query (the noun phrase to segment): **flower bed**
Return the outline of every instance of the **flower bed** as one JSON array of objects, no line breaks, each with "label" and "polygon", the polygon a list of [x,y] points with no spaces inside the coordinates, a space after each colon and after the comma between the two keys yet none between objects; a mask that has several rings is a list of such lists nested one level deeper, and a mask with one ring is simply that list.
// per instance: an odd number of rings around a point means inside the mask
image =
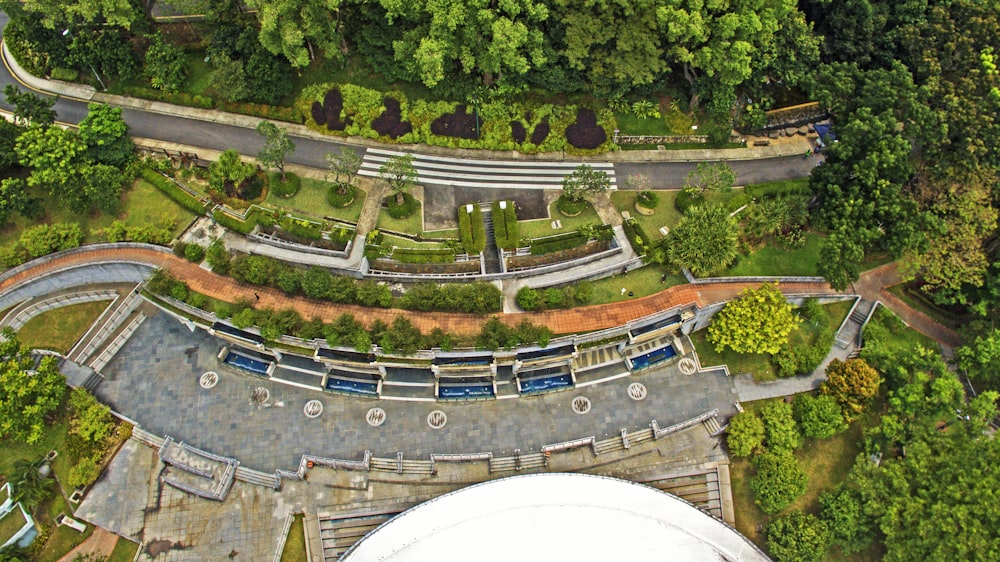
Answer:
[{"label": "flower bed", "polygon": [[[383,92],[350,84],[315,84],[305,88],[295,107],[301,114],[311,116],[305,125],[323,133],[366,137],[386,142],[419,143],[456,148],[475,148],[497,150],[516,150],[527,153],[567,151],[578,154],[595,154],[609,151],[613,148],[606,132],[615,128],[614,114],[609,110],[603,109],[596,111],[571,105],[561,106],[523,101],[489,100],[478,104],[479,136],[476,130],[477,111],[470,112],[464,104],[446,101],[409,100],[403,92],[395,91]],[[571,136],[572,142],[567,142],[567,135]]]}]

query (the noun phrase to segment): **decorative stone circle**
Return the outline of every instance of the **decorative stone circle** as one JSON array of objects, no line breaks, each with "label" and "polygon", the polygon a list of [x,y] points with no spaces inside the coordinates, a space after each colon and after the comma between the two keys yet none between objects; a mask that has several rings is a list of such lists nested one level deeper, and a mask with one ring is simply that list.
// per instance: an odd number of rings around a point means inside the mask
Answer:
[{"label": "decorative stone circle", "polygon": [[306,402],[304,406],[303,412],[306,417],[311,419],[316,418],[322,414],[324,408],[323,403],[318,400],[313,399]]},{"label": "decorative stone circle", "polygon": [[584,396],[579,396],[572,399],[571,406],[573,411],[578,414],[585,414],[589,412],[592,405],[590,399]]},{"label": "decorative stone circle", "polygon": [[441,429],[446,425],[447,421],[447,416],[444,412],[439,410],[436,410],[427,415],[427,422],[429,426],[433,429]]},{"label": "decorative stone circle", "polygon": [[632,400],[640,401],[644,399],[647,395],[647,388],[641,383],[635,382],[630,384],[627,390],[628,395]]},{"label": "decorative stone circle", "polygon": [[202,374],[199,379],[199,383],[202,389],[210,389],[214,387],[218,383],[219,377],[217,373],[213,371],[209,371]]},{"label": "decorative stone circle", "polygon": [[253,390],[251,397],[251,402],[258,404],[264,404],[269,398],[269,390],[263,387],[258,387]]},{"label": "decorative stone circle", "polygon": [[689,375],[694,375],[697,371],[697,366],[694,360],[690,357],[686,357],[681,359],[678,363],[678,367],[682,374]]},{"label": "decorative stone circle", "polygon": [[387,419],[386,413],[382,408],[374,407],[367,411],[365,418],[367,423],[371,426],[376,427],[381,426]]}]

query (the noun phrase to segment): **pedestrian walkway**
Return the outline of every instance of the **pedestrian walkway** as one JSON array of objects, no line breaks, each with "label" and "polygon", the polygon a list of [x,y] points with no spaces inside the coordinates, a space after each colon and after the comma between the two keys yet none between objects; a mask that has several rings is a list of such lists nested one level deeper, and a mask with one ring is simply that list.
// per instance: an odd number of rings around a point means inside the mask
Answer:
[{"label": "pedestrian walkway", "polygon": [[[413,156],[413,165],[417,172],[419,183],[461,187],[519,189],[562,189],[562,180],[581,164],[572,162],[503,161],[448,157],[375,148],[369,148],[365,153],[359,176],[376,178],[380,176],[380,168],[392,158],[409,154]],[[594,162],[587,165],[608,175],[611,189],[617,188],[613,164],[606,162]]]}]

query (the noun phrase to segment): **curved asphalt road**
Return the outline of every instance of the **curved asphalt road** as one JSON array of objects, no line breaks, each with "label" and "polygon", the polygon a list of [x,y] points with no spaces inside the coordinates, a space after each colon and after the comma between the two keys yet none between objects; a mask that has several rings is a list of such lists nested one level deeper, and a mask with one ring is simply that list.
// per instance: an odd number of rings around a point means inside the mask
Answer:
[{"label": "curved asphalt road", "polygon": [[[233,148],[246,155],[255,155],[262,146],[262,138],[253,129],[131,109],[123,109],[123,116],[134,136],[221,150]],[[788,157],[728,162],[737,173],[739,185],[807,176],[816,162],[797,156]],[[620,162],[615,164],[616,175],[622,179],[633,173],[643,173],[650,177],[654,186],[660,188],[678,188],[684,185],[688,173],[695,168],[696,163],[680,162]],[[334,140],[321,140],[293,136],[297,150],[287,159],[291,163],[322,169],[326,169],[325,154],[348,145]],[[54,107],[61,122],[78,123],[87,113],[87,104],[76,100],[58,99]],[[8,72],[5,66],[0,63],[0,89],[10,82],[24,89]],[[5,13],[0,12],[0,35],[9,18]],[[8,110],[13,109],[0,98],[0,107]],[[365,147],[353,147],[360,154],[364,154]]]}]

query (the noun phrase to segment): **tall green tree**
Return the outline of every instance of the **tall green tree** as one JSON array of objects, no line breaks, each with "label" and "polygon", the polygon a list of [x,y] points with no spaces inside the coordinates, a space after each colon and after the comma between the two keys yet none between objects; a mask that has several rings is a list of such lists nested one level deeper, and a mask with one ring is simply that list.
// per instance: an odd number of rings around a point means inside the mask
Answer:
[{"label": "tall green tree", "polygon": [[145,70],[151,81],[153,87],[167,91],[174,92],[179,89],[186,76],[186,70],[183,51],[179,48],[165,40],[158,31],[153,37],[145,56]]},{"label": "tall green tree", "polygon": [[578,167],[564,178],[562,182],[563,192],[563,197],[571,201],[581,201],[588,197],[603,193],[610,188],[610,180],[607,174],[603,171],[595,169],[589,165],[583,164]]},{"label": "tall green tree", "polygon": [[831,543],[831,535],[829,527],[826,522],[810,514],[804,514],[798,510],[776,518],[770,522],[767,528],[767,543],[769,552],[777,562],[819,562],[825,559],[826,553]]},{"label": "tall green tree", "polygon": [[326,158],[327,163],[330,169],[335,175],[335,182],[340,183],[340,177],[342,173],[346,178],[345,184],[349,185],[352,184],[355,177],[363,164],[363,160],[359,154],[348,146],[335,153],[327,153]]},{"label": "tall green tree", "polygon": [[653,256],[655,261],[681,268],[687,268],[695,275],[701,276],[713,274],[725,268],[736,258],[739,233],[739,225],[726,209],[715,204],[705,203],[690,208],[687,213],[665,238],[656,243]]},{"label": "tall green tree", "polygon": [[95,162],[116,167],[123,167],[134,158],[135,148],[128,133],[128,125],[123,121],[121,108],[112,107],[104,104],[92,103],[88,105],[88,115],[79,123],[79,137],[86,144],[89,158]]},{"label": "tall green tree", "polygon": [[738,457],[745,457],[750,455],[763,444],[765,433],[764,423],[759,416],[752,412],[745,411],[737,414],[731,419],[727,429],[727,443],[731,455]]},{"label": "tall green tree", "polygon": [[343,0],[247,0],[247,7],[257,10],[256,16],[260,26],[259,39],[264,48],[274,54],[284,56],[295,68],[303,68],[316,58],[316,47],[320,49],[325,59],[339,59],[345,54],[347,43],[344,33],[346,4]]},{"label": "tall green tree", "polygon": [[288,136],[285,130],[268,121],[260,121],[256,128],[257,132],[263,136],[265,140],[257,159],[263,166],[276,168],[280,171],[282,181],[286,181],[285,168],[286,157],[295,150],[295,145]]},{"label": "tall green tree", "polygon": [[715,163],[705,162],[701,162],[688,174],[685,187],[696,190],[701,193],[708,191],[717,192],[725,192],[731,190],[735,184],[736,180],[736,173],[728,164],[721,162]]},{"label": "tall green tree", "polygon": [[791,451],[782,450],[778,451],[767,451],[755,457],[751,461],[755,470],[755,475],[751,478],[750,487],[755,493],[755,503],[766,513],[775,513],[785,508],[805,492],[807,483],[807,476],[801,467],[797,459]]},{"label": "tall green tree", "polygon": [[54,123],[57,114],[52,108],[55,102],[55,98],[42,98],[31,92],[23,92],[16,86],[12,84],[7,84],[4,89],[5,98],[7,103],[14,106],[14,119],[16,124],[24,126],[31,124],[46,127]]},{"label": "tall green tree", "polygon": [[738,297],[729,302],[715,316],[708,329],[708,339],[720,353],[728,347],[739,353],[778,353],[784,346],[791,332],[797,325],[799,320],[776,284],[764,284],[755,289],[748,288]]},{"label": "tall green tree", "polygon": [[826,371],[827,379],[821,384],[820,392],[834,397],[842,407],[845,419],[849,422],[857,418],[869,401],[877,395],[883,377],[863,359],[853,359],[845,362],[835,358],[828,366]]},{"label": "tall green tree", "polygon": [[404,205],[404,194],[417,183],[417,171],[413,165],[414,157],[412,154],[391,156],[379,169],[379,175],[382,180],[386,182],[395,197],[397,205]]},{"label": "tall green tree", "polygon": [[65,377],[60,373],[54,357],[45,356],[36,368],[28,348],[20,343],[13,332],[7,328],[0,343],[0,439],[8,438],[28,444],[38,443],[45,430],[46,418],[58,409],[66,392]]},{"label": "tall green tree", "polygon": [[23,4],[26,11],[40,15],[42,23],[48,28],[61,30],[67,26],[79,23],[97,24],[105,23],[111,26],[129,29],[137,19],[143,15],[135,3],[129,0],[25,0]]}]

